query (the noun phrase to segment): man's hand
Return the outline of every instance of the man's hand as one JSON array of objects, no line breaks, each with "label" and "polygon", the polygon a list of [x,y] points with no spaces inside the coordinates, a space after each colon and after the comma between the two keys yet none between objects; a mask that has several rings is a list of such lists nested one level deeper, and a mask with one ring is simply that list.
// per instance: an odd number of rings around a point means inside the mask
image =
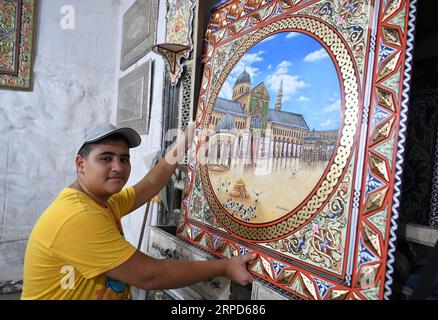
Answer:
[{"label": "man's hand", "polygon": [[130,212],[131,212],[142,206],[158,193],[168,182],[178,164],[184,156],[187,149],[191,146],[194,134],[195,122],[192,122],[179,137],[166,154],[148,173],[148,174],[134,186],[136,193],[136,200]]},{"label": "man's hand", "polygon": [[230,259],[225,260],[227,264],[226,269],[226,277],[239,284],[244,286],[250,284],[254,279],[252,275],[247,271],[247,263],[252,260],[256,258],[257,255],[254,253],[248,253],[248,254],[241,256],[234,257]]}]

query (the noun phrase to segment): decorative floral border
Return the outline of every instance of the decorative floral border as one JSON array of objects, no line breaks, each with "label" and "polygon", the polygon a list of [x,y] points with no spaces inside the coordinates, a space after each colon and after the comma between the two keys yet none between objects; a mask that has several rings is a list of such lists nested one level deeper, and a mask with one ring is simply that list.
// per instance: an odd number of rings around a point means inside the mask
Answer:
[{"label": "decorative floral border", "polygon": [[[9,64],[14,66],[15,71],[13,73],[0,70],[0,88],[6,88],[20,90],[32,90],[33,65],[34,53],[37,4],[36,0],[15,0],[13,4],[17,10],[18,20],[17,17],[10,17],[15,24],[17,31],[18,39],[16,39],[12,47],[5,51],[0,50],[0,59],[8,59],[8,57],[15,60]],[[10,54],[13,50],[14,54]],[[5,45],[2,49],[6,48]]]},{"label": "decorative floral border", "polygon": [[[193,23],[195,16],[196,0],[166,0],[167,11],[166,18],[166,43],[176,43],[188,46],[190,48],[178,57],[176,63],[177,63],[176,74],[172,75],[172,83],[176,84],[180,78],[183,72],[183,68],[182,59],[188,59],[193,48]],[[180,9],[178,14],[172,15],[172,11]],[[185,11],[182,10],[182,2],[187,6]]]}]

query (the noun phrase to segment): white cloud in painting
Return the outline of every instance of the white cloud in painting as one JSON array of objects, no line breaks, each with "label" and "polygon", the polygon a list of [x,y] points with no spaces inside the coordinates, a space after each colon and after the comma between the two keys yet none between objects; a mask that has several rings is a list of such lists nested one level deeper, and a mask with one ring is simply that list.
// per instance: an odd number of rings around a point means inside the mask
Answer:
[{"label": "white cloud in painting", "polygon": [[324,48],[320,48],[322,49],[313,52],[307,55],[303,60],[305,62],[313,62],[321,60],[330,57]]},{"label": "white cloud in painting", "polygon": [[334,122],[330,119],[327,119],[327,120],[321,123],[320,124],[321,127],[324,128],[328,128],[332,126],[333,126]]},{"label": "white cloud in painting", "polygon": [[233,87],[238,77],[245,71],[253,78],[257,76],[260,72],[259,68],[253,66],[253,64],[264,61],[263,57],[264,51],[259,51],[252,54],[247,54],[243,56],[235,66],[232,71],[227,78],[219,94],[220,97],[231,100],[232,99]]},{"label": "white cloud in painting", "polygon": [[276,73],[281,74],[287,73],[289,69],[292,65],[292,63],[288,61],[282,61],[277,67]]},{"label": "white cloud in painting", "polygon": [[264,52],[262,51],[258,51],[257,53],[249,54],[244,55],[239,62],[243,63],[247,65],[251,65],[256,62],[260,62],[263,61],[263,57],[262,56]]},{"label": "white cloud in painting", "polygon": [[250,75],[252,79],[257,76],[260,72],[259,68],[254,67],[249,65],[250,66],[246,65],[245,67],[245,65],[241,68],[241,72],[239,72],[237,76],[239,76],[244,70]]},{"label": "white cloud in painting", "polygon": [[256,67],[252,65],[256,63],[264,61],[262,56],[264,52],[263,51],[259,51],[259,52],[252,54],[247,54],[241,58],[234,68],[230,75],[231,77],[235,77],[236,80],[238,76],[240,76],[245,70],[252,78],[259,74],[260,70]]},{"label": "white cloud in painting", "polygon": [[277,93],[279,89],[282,81],[283,83],[283,102],[289,101],[294,94],[300,89],[309,86],[303,81],[302,81],[298,75],[292,75],[289,73],[289,69],[292,65],[292,63],[288,61],[283,61],[276,67],[275,72],[267,77],[265,82],[269,90],[273,92]]},{"label": "white cloud in painting", "polygon": [[219,97],[230,100],[232,99],[233,89],[232,87],[236,79],[232,79],[228,78],[223,85],[221,90],[219,94]]},{"label": "white cloud in painting", "polygon": [[341,100],[339,99],[328,105],[323,109],[323,113],[327,114],[328,113],[336,113],[341,111]]},{"label": "white cloud in painting", "polygon": [[287,39],[291,39],[296,37],[300,35],[300,33],[295,32],[291,32],[287,34],[285,38]]},{"label": "white cloud in painting", "polygon": [[331,101],[333,101],[337,99],[338,99],[339,95],[339,93],[337,92],[333,92],[331,99]]},{"label": "white cloud in painting", "polygon": [[300,96],[298,99],[298,101],[303,102],[309,102],[311,99],[307,97],[303,96]]}]

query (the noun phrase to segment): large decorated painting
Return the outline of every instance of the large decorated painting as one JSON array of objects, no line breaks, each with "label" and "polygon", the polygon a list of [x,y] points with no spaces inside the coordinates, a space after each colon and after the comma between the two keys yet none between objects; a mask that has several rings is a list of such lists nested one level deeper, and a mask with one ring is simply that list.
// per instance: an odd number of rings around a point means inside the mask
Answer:
[{"label": "large decorated painting", "polygon": [[32,90],[33,61],[33,56],[35,37],[34,39],[35,27],[36,7],[35,0],[0,0],[0,88],[5,88],[21,90]]},{"label": "large decorated painting", "polygon": [[303,1],[297,0],[236,0],[226,2],[213,11],[206,37],[207,42],[194,142],[189,155],[189,168],[178,232],[180,237],[218,257],[230,257],[256,251],[257,257],[249,266],[249,270],[258,278],[292,299],[381,299],[390,298],[403,158],[415,12],[415,1],[403,0],[372,1],[346,0]]}]

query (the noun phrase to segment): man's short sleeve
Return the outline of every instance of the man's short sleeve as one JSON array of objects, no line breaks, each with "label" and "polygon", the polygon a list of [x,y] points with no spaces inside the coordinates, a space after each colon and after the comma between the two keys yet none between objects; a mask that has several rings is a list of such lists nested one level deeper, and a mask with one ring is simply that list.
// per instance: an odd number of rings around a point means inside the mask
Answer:
[{"label": "man's short sleeve", "polygon": [[52,254],[61,259],[78,270],[85,278],[89,279],[113,269],[126,261],[135,253],[136,249],[127,241],[123,237],[117,229],[113,220],[97,210],[78,214],[66,221],[56,236],[51,247]]},{"label": "man's short sleeve", "polygon": [[113,195],[108,201],[109,206],[113,208],[119,219],[129,213],[133,206],[135,201],[136,197],[135,189],[131,187],[123,189],[121,192]]}]

